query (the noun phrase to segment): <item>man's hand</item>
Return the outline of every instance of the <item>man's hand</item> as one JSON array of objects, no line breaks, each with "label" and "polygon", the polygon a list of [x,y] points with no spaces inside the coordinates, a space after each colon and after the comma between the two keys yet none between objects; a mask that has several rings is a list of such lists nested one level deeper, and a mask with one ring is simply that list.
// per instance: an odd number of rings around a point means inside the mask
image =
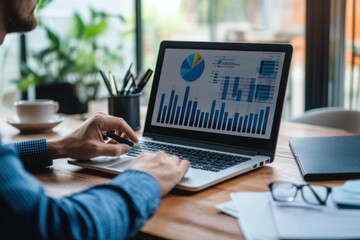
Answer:
[{"label": "man's hand", "polygon": [[[135,143],[139,141],[137,135],[125,121],[121,118],[111,116],[101,113],[97,113],[88,119],[74,132],[68,136],[58,140],[48,140],[48,149],[50,159],[65,158],[72,158],[80,160],[86,160],[98,156],[118,156],[127,153],[131,148],[125,144],[120,144],[112,140],[105,142],[101,131],[114,130],[116,134],[129,139]],[[177,157],[172,155],[168,155],[162,152],[156,153],[143,153],[130,164],[129,169],[134,169],[146,172],[155,178],[158,182],[161,188],[162,196],[166,195],[182,178],[187,171],[190,165],[187,160],[181,160]]]},{"label": "man's hand", "polygon": [[115,117],[101,113],[96,113],[88,119],[74,132],[72,134],[61,139],[48,141],[48,150],[50,159],[63,158],[67,157],[82,160],[86,160],[98,156],[118,156],[128,152],[130,149],[128,145],[124,144],[120,144],[112,140],[108,142],[104,142],[104,138],[101,131],[115,130],[115,133],[123,137],[128,138],[135,143],[138,142],[138,138],[136,134],[126,122],[121,118]]},{"label": "man's hand", "polygon": [[183,177],[189,168],[191,164],[186,160],[181,160],[176,156],[172,155],[168,155],[164,152],[152,153],[145,152],[139,156],[130,164],[129,169],[135,169],[146,172],[155,178],[159,183],[161,188],[162,196],[166,195]]}]

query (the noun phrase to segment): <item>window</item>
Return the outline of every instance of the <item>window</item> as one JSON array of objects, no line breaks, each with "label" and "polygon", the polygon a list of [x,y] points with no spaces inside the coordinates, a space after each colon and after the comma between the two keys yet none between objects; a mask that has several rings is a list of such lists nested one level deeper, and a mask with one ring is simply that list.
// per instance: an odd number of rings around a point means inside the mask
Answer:
[{"label": "window", "polygon": [[360,13],[360,0],[347,0],[346,3],[346,16],[345,23],[346,21],[345,38],[345,78],[344,87],[345,91],[344,96],[344,107],[352,109],[360,109]]},{"label": "window", "polygon": [[143,38],[144,44],[144,67],[154,67],[156,60],[158,48],[161,40],[188,40],[252,42],[273,42],[277,43],[282,42],[289,43],[294,46],[294,52],[291,75],[289,79],[288,90],[283,117],[287,118],[302,113],[304,108],[304,87],[305,43],[305,0],[251,0],[234,0],[230,1],[212,0],[143,0],[143,14],[144,34]]},{"label": "window", "polygon": [[[284,42],[292,44],[294,48],[291,75],[289,79],[287,95],[284,110],[284,118],[288,118],[302,113],[304,108],[304,87],[305,45],[305,0],[231,0],[227,1],[217,0],[141,0],[143,29],[141,38],[143,46],[142,59],[142,69],[154,69],[159,45],[162,40],[187,40],[220,41],[257,42]],[[126,34],[122,36],[114,36],[106,39],[109,44],[121,37],[124,43],[123,50],[120,54],[124,55],[124,63],[117,69],[113,69],[114,74],[123,75],[132,61],[136,65],[135,44],[135,0],[118,1],[114,0],[105,0],[101,1],[91,0],[65,1],[55,0],[41,14],[48,24],[55,25],[59,32],[64,32],[68,28],[70,15],[77,9],[84,11],[89,6],[124,15],[126,23],[122,28]],[[44,33],[39,29],[27,34],[28,41],[28,52],[39,48],[44,42]],[[11,58],[7,58],[7,67],[10,62],[18,62],[17,53],[14,49],[18,48],[17,42],[13,39],[8,41],[6,49],[12,47]],[[19,65],[12,65],[4,74],[7,82],[18,73]],[[0,95],[1,99],[9,92],[14,93],[14,86],[5,89]],[[102,88],[98,97],[104,97],[107,93],[105,87],[101,84]],[[150,89],[149,84],[145,92],[145,101]],[[14,95],[8,104],[15,100]],[[134,66],[132,72],[137,73]],[[2,46],[1,52],[5,51]]]},{"label": "window", "polygon": [[[129,65],[135,58],[135,45],[134,40],[135,36],[133,16],[134,17],[134,11],[133,0],[120,1],[114,0],[105,0],[101,1],[91,0],[63,1],[59,0],[55,0],[39,13],[38,19],[62,37],[67,34],[70,28],[71,18],[76,11],[86,20],[90,18],[90,7],[99,11],[104,11],[110,14],[122,15],[125,20],[122,24],[118,21],[114,20],[110,25],[109,33],[101,39],[102,43],[108,45],[122,44],[122,49],[117,53],[122,56],[123,60],[122,64],[118,66],[113,66],[113,70],[104,65],[104,71],[111,71],[116,75],[121,76]],[[2,79],[0,87],[1,108],[3,110],[11,108],[13,101],[21,97],[18,90],[16,88],[15,84],[10,84],[11,80],[18,78],[20,73],[19,58],[19,35],[16,34],[12,35],[8,35],[4,44],[0,49],[0,62],[2,63],[0,69],[0,78]],[[40,50],[48,43],[45,32],[40,26],[34,30],[26,34],[27,60],[29,64],[35,64],[31,57],[32,52]],[[97,96],[102,97],[108,94],[104,85],[101,81],[100,90]],[[120,32],[124,34],[117,34]],[[99,82],[101,80],[99,75]]]}]

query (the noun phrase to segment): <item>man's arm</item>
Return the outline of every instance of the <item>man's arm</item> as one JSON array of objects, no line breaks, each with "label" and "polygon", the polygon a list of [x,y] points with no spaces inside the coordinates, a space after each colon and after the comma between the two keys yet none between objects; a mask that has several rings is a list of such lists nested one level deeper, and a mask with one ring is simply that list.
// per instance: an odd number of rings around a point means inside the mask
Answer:
[{"label": "man's arm", "polygon": [[9,144],[9,146],[13,146],[20,159],[23,163],[25,168],[28,170],[34,170],[43,168],[49,166],[51,166],[53,163],[52,159],[49,158],[48,153],[48,147],[45,139],[35,139],[33,140],[28,140]]},{"label": "man's arm", "polygon": [[97,186],[83,192],[59,199],[54,199],[47,196],[38,181],[27,172],[19,160],[18,155],[27,161],[34,162],[37,167],[47,165],[43,164],[36,165],[37,157],[47,151],[49,159],[66,158],[87,159],[101,155],[114,156],[123,154],[129,150],[129,146],[112,141],[104,142],[102,131],[112,129],[119,135],[126,137],[135,142],[139,141],[137,136],[123,119],[101,114],[95,114],[81,125],[74,133],[57,140],[46,141],[42,139],[33,141],[34,147],[41,147],[33,155],[26,152],[26,148],[31,142],[20,143],[14,145],[18,150],[18,154],[9,146],[0,146],[0,235],[4,233],[14,235],[16,239],[29,237],[33,238],[86,239],[97,239],[128,238],[135,234],[149,217],[153,214],[160,201],[160,197],[166,195],[183,177],[190,165],[187,160],[180,161],[179,157],[167,155],[163,152],[155,153],[143,153],[130,164],[128,170],[111,180],[109,184]]},{"label": "man's arm", "polygon": [[161,197],[161,191],[159,185],[154,178],[142,171],[130,170],[125,172],[111,180],[109,184],[96,186],[83,192],[59,199],[54,199],[47,196],[38,181],[25,171],[13,150],[9,147],[1,146],[0,151],[0,197],[1,201],[0,208],[0,235],[17,238],[72,239],[123,239],[133,236],[150,216],[155,212]]}]

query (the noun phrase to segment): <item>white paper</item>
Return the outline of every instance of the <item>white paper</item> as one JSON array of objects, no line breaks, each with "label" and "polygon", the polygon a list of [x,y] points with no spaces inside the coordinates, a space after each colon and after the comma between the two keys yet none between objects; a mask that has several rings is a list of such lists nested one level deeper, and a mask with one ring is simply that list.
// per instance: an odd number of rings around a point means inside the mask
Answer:
[{"label": "white paper", "polygon": [[281,203],[273,201],[269,192],[260,193],[252,192],[239,192],[231,194],[231,198],[237,209],[238,221],[244,235],[245,239],[339,239],[360,239],[360,210],[338,209],[335,205],[331,198],[329,198],[326,206],[313,206],[304,202],[301,197],[301,192],[295,202],[287,203]]},{"label": "white paper", "polygon": [[228,202],[227,202],[216,205],[216,207],[224,213],[225,213],[233,217],[238,218],[238,214],[235,202],[231,201],[230,201]]},{"label": "white paper", "polygon": [[315,207],[303,202],[299,193],[298,195],[297,202],[287,203],[280,203],[272,201],[271,207],[278,233],[280,238],[293,239],[360,239],[360,210],[337,209],[330,197],[326,206]]},{"label": "white paper", "polygon": [[278,239],[275,226],[270,207],[269,193],[243,192],[239,192],[237,193],[232,193],[231,196],[232,199],[236,204],[238,215],[239,216],[238,221],[242,230],[245,239],[250,240],[257,239],[255,240],[268,239]]}]

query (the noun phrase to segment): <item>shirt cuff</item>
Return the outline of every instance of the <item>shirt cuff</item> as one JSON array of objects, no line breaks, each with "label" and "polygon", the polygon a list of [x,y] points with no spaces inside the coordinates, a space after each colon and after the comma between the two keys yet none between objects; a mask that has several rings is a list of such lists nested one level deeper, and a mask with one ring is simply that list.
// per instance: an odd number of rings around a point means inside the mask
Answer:
[{"label": "shirt cuff", "polygon": [[12,143],[11,145],[13,145],[19,157],[23,163],[25,168],[29,170],[34,170],[43,168],[49,166],[53,164],[53,161],[48,157],[48,153],[46,139],[40,138],[42,139],[35,139]]}]

